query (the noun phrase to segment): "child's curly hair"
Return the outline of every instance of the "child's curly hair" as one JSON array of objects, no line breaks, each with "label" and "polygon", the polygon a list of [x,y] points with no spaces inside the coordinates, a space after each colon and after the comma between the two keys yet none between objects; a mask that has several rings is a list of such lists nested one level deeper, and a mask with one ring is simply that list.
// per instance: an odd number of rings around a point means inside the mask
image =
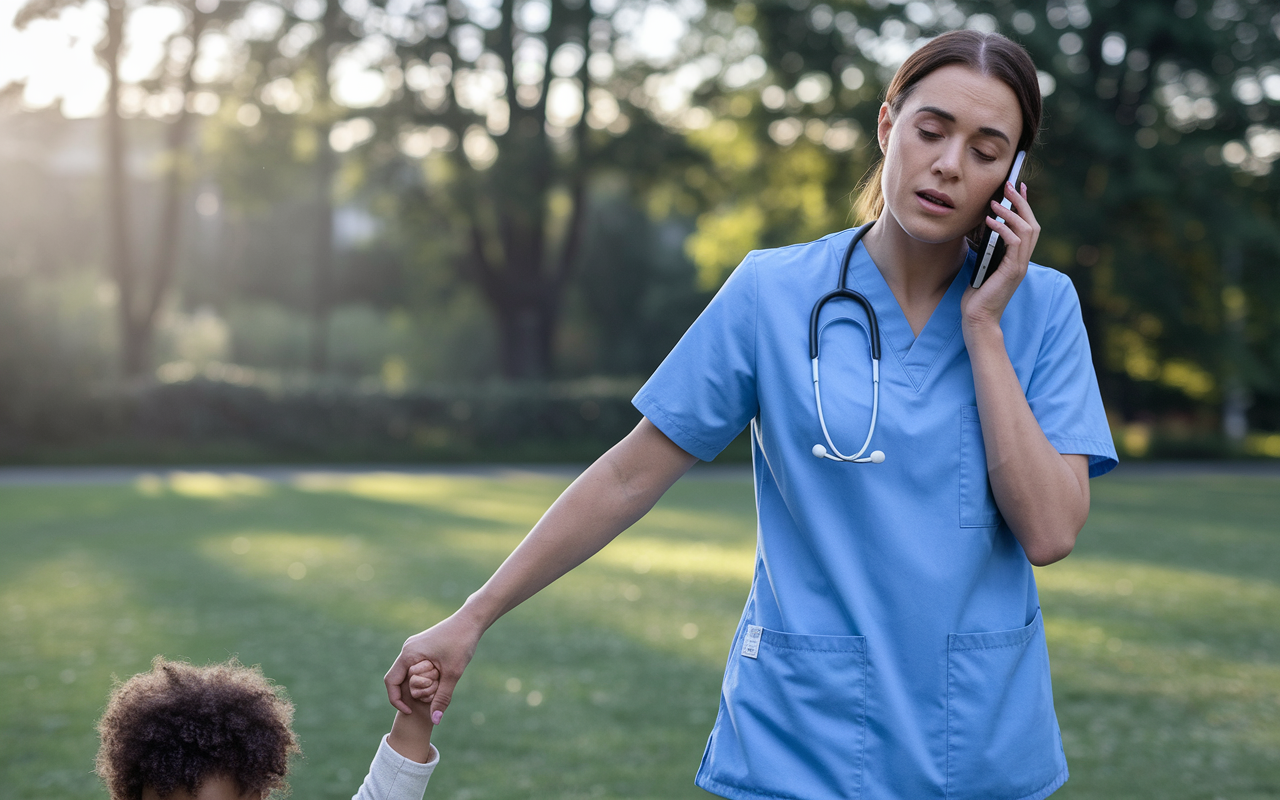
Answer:
[{"label": "child's curly hair", "polygon": [[201,667],[156,657],[149,672],[138,674],[114,688],[98,726],[101,742],[95,769],[108,788],[113,800],[140,800],[147,785],[163,797],[182,788],[194,796],[205,780],[222,775],[232,779],[241,793],[287,791],[286,776],[290,755],[300,752],[291,724],[294,708],[281,689],[271,684],[257,667],[244,667],[237,660]]}]

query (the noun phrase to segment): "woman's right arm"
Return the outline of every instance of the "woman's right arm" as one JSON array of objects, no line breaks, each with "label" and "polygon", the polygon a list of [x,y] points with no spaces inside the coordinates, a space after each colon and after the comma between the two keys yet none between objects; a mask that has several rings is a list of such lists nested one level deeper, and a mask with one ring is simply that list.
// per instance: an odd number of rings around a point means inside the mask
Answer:
[{"label": "woman's right arm", "polygon": [[596,461],[566,489],[490,579],[452,615],[431,628],[407,639],[399,656],[384,678],[391,704],[404,713],[413,713],[401,698],[401,688],[414,664],[429,659],[440,668],[439,682],[431,708],[433,721],[437,724],[484,631],[500,617],[591,556],[647,513],[667,489],[698,460],[678,446],[646,418],[631,433]]}]

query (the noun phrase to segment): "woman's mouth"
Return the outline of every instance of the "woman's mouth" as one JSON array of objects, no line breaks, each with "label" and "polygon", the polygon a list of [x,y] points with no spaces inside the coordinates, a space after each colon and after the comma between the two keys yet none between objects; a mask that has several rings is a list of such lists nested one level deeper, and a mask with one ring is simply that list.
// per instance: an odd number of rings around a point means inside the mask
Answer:
[{"label": "woman's mouth", "polygon": [[916,192],[916,195],[921,201],[924,206],[929,209],[938,211],[947,210],[954,210],[954,205],[949,196],[943,193],[927,189]]}]

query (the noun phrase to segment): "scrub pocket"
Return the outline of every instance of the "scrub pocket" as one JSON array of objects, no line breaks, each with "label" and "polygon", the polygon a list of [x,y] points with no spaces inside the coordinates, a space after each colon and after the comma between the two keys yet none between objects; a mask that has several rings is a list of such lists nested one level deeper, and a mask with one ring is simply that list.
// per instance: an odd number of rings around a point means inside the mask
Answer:
[{"label": "scrub pocket", "polygon": [[984,445],[977,406],[962,406],[961,434],[960,439],[959,502],[961,527],[991,527],[999,524],[1000,517],[990,485]]},{"label": "scrub pocket", "polygon": [[1038,610],[1033,622],[1024,628],[1006,631],[950,635],[948,645],[947,754],[947,800],[1015,800],[1044,797],[1066,779],[1066,764],[1053,705],[1049,664],[1041,616]]},{"label": "scrub pocket", "polygon": [[771,797],[804,800],[852,800],[859,797],[866,732],[867,657],[865,637],[799,635],[763,629],[756,658],[742,655],[745,628],[736,638],[734,650],[726,670],[720,713],[698,776],[697,785],[727,797]]}]

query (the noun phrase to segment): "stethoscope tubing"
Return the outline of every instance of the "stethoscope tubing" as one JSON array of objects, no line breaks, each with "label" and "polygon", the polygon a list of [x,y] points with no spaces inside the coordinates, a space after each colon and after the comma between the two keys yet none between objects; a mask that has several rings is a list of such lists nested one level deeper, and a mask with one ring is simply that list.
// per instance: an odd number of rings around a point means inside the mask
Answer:
[{"label": "stethoscope tubing", "polygon": [[872,362],[873,382],[873,405],[871,419],[868,434],[860,450],[851,456],[842,455],[834,444],[827,428],[822,408],[820,393],[818,373],[818,358],[815,357],[812,361],[814,392],[819,419],[823,434],[829,448],[830,452],[822,457],[832,460],[860,463],[880,463],[869,457],[862,457],[871,443],[875,428],[878,414],[879,376],[879,360],[874,358]]},{"label": "stethoscope tubing", "polygon": [[[872,441],[878,416],[879,394],[879,365],[881,353],[878,319],[869,300],[859,292],[847,288],[847,278],[850,261],[857,244],[875,222],[870,222],[856,230],[847,247],[842,260],[839,281],[837,288],[821,297],[812,308],[809,330],[809,353],[811,361],[815,401],[820,424],[829,452],[817,444],[813,449],[814,455],[834,461],[857,463],[881,463],[884,459],[884,454],[878,450],[867,456],[863,456]],[[871,352],[873,391],[873,404],[870,424],[866,439],[860,450],[852,455],[843,455],[834,445],[826,424],[821,400],[819,370],[819,315],[826,303],[836,299],[849,299],[862,306],[868,318],[868,338]]]}]

